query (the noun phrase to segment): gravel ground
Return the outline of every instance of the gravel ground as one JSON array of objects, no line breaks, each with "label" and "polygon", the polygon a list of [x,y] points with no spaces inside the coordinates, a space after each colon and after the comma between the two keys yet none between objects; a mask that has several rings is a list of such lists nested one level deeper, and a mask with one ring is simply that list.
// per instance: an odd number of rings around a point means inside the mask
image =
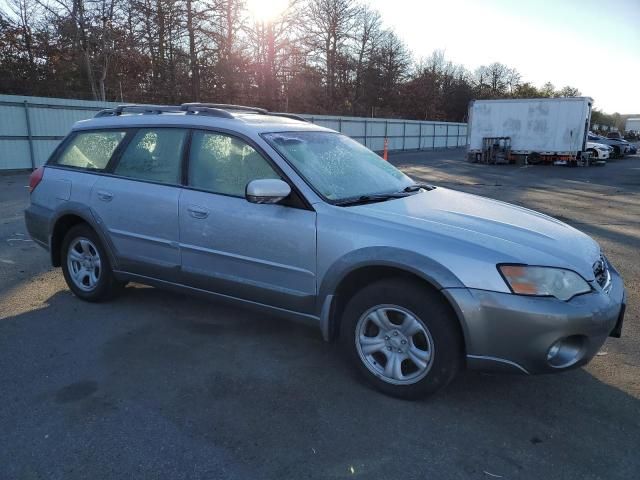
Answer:
[{"label": "gravel ground", "polygon": [[175,479],[387,478],[508,479],[635,479],[640,471],[640,347],[640,157],[630,157],[595,168],[484,166],[465,163],[461,151],[395,154],[390,159],[414,178],[531,207],[564,220],[596,238],[625,279],[629,305],[622,339],[610,339],[588,367],[561,374],[535,377],[493,376],[466,371],[446,391],[422,402],[405,402],[385,397],[364,386],[343,363],[335,346],[323,342],[317,330],[276,318],[137,285],[131,285],[119,299],[106,304],[86,304],[71,296],[58,269],[50,269],[47,254],[27,239],[22,213],[28,201],[27,175],[0,176],[0,479],[170,478]]}]

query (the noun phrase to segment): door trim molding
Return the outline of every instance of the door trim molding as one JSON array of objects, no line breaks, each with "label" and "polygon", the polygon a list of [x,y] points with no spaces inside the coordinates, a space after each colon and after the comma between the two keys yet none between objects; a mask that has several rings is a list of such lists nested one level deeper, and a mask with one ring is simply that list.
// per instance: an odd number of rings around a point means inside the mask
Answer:
[{"label": "door trim molding", "polygon": [[240,298],[225,294],[210,291],[177,283],[137,274],[121,270],[114,270],[114,273],[120,278],[152,286],[171,289],[183,292],[193,293],[202,296],[230,302],[263,311],[269,311],[284,317],[299,321],[308,325],[312,325],[317,328],[320,324],[320,318],[315,315],[303,313],[250,300]]},{"label": "door trim molding", "polygon": [[206,253],[219,256],[231,258],[249,263],[253,263],[290,271],[298,272],[309,276],[315,279],[315,274],[311,271],[301,268],[270,261],[261,259],[254,257],[250,257],[232,253],[189,244],[180,243],[180,248],[183,249]]}]

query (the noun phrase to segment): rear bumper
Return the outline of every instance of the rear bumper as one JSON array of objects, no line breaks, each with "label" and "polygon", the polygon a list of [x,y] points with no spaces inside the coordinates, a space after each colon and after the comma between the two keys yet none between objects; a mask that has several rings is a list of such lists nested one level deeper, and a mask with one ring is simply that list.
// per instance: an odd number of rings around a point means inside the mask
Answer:
[{"label": "rear bumper", "polygon": [[[487,291],[459,288],[444,291],[454,305],[463,325],[466,347],[468,367],[474,369],[532,374],[556,372],[578,367],[587,363],[594,357],[609,335],[614,335],[625,300],[624,288],[621,276],[611,267],[612,282],[609,292],[596,292],[578,296],[567,302],[553,298],[531,297]],[[565,366],[553,366],[547,359],[548,350],[557,342],[567,338],[576,339],[579,345],[575,361]]]},{"label": "rear bumper", "polygon": [[33,241],[49,251],[49,229],[51,214],[51,210],[37,205],[31,204],[25,211],[25,222],[27,230],[30,236]]}]

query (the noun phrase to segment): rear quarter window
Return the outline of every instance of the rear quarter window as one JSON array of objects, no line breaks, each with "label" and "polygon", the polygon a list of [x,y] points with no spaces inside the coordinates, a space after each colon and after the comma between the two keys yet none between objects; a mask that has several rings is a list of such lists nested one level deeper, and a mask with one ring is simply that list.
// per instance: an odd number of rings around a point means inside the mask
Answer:
[{"label": "rear quarter window", "polygon": [[90,170],[104,170],[117,147],[126,135],[125,131],[96,131],[92,132],[81,132],[74,135],[62,152],[53,163],[55,165],[65,166]]}]

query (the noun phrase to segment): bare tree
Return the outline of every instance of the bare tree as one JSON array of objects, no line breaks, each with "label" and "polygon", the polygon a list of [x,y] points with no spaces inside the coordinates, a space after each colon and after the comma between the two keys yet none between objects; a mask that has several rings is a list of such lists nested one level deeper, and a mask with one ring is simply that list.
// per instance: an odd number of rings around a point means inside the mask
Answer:
[{"label": "bare tree", "polygon": [[191,93],[193,101],[199,101],[200,97],[200,86],[199,71],[198,54],[196,48],[196,29],[197,27],[195,18],[197,17],[193,0],[186,0],[186,12],[187,14],[186,27],[188,35],[189,45],[189,59],[191,78]]},{"label": "bare tree", "polygon": [[291,61],[294,54],[292,32],[298,27],[297,20],[296,8],[299,3],[295,0],[291,0],[287,8],[274,19],[267,21],[262,20],[254,21],[246,30],[248,46],[251,58],[252,71],[257,92],[256,99],[258,104],[269,109],[286,109],[286,106],[281,104],[281,98],[286,94],[288,73],[291,73]]},{"label": "bare tree", "polygon": [[356,21],[361,7],[350,0],[308,0],[304,10],[304,39],[309,47],[311,55],[316,57],[323,67],[325,79],[326,97],[330,108],[335,108],[337,103],[336,86],[339,74],[339,63],[345,52],[345,43],[353,37],[353,32],[356,26]]},{"label": "bare tree", "polygon": [[483,97],[487,96],[491,98],[496,98],[509,95],[514,92],[521,79],[520,75],[516,70],[498,62],[495,62],[487,66],[482,66],[477,69],[475,75],[476,87],[480,96]]},{"label": "bare tree", "polygon": [[577,97],[581,95],[581,93],[577,88],[569,86],[565,86],[557,92],[556,91],[556,96],[561,97]]},{"label": "bare tree", "polygon": [[205,100],[254,104],[277,110],[447,120],[464,120],[468,101],[473,98],[493,98],[580,95],[577,89],[567,86],[557,92],[551,83],[539,89],[523,80],[515,69],[497,62],[481,67],[472,75],[463,67],[448,60],[441,50],[416,63],[396,33],[386,28],[379,13],[359,0],[290,0],[289,8],[270,21],[253,21],[243,0],[0,0],[0,92],[7,93],[65,96],[103,100],[119,98],[137,102],[164,103]]},{"label": "bare tree", "polygon": [[545,97],[553,97],[555,94],[555,88],[553,84],[550,82],[546,82],[543,86],[539,91],[540,92],[540,96]]},{"label": "bare tree", "polygon": [[412,62],[411,55],[405,45],[393,31],[386,30],[383,35],[378,53],[379,61],[379,68],[383,86],[383,94],[386,104],[392,107],[396,106],[396,101],[399,91],[399,87],[408,75],[410,66]]},{"label": "bare tree", "polygon": [[37,10],[37,3],[33,0],[7,0],[7,6],[11,15],[7,15],[7,20],[20,30],[22,34],[23,47],[28,59],[29,64],[31,67],[35,66],[35,56],[33,43],[33,24],[39,13]]},{"label": "bare tree", "polygon": [[114,38],[117,34],[113,29],[116,10],[117,0],[35,0],[40,6],[58,22],[71,22],[73,33],[73,43],[76,50],[80,52],[83,61],[86,77],[94,99],[106,101],[106,92],[105,81],[110,67],[110,63],[114,50]]},{"label": "bare tree", "polygon": [[374,54],[383,36],[382,25],[382,19],[379,12],[366,4],[359,12],[356,18],[355,32],[353,36],[354,40],[355,66],[355,77],[352,88],[352,113],[356,115],[358,105],[364,93],[363,84],[363,79],[366,69],[370,68],[374,58]]}]

